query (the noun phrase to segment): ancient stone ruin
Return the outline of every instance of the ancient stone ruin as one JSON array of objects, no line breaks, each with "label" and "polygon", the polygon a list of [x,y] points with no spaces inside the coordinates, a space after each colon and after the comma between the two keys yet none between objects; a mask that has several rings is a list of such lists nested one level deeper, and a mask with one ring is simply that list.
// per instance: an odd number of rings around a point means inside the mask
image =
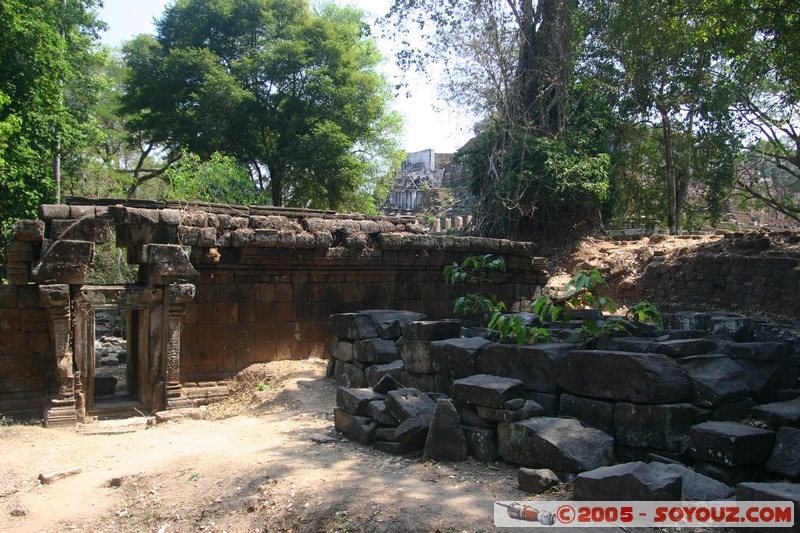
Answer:
[{"label": "ancient stone ruin", "polygon": [[[486,331],[465,327],[457,320],[429,321],[415,312],[373,310],[331,316],[330,374],[339,382],[334,425],[347,439],[391,453],[420,453],[425,460],[462,461],[469,455],[480,461],[503,461],[520,465],[519,482],[522,489],[540,493],[561,480],[573,482],[575,500],[664,500],[781,499],[800,503],[800,359],[797,352],[798,332],[784,329],[772,321],[727,313],[676,313],[666,316],[665,329],[646,328],[638,335],[601,336],[594,350],[568,341],[524,346],[492,340]],[[546,324],[556,336],[573,340],[581,319],[567,324]]]},{"label": "ancient stone ruin", "polygon": [[[346,215],[323,211],[118,200],[90,201],[72,198],[69,205],[42,205],[40,219],[16,222],[7,249],[9,285],[0,288],[0,414],[17,420],[42,419],[47,426],[73,425],[88,416],[145,413],[190,406],[227,396],[226,379],[250,364],[281,359],[323,356],[329,337],[326,319],[332,314],[368,308],[402,308],[437,317],[449,316],[454,292],[442,281],[443,266],[475,254],[493,253],[505,256],[508,270],[497,278],[507,303],[525,300],[547,281],[534,244],[500,240],[430,235],[413,218]],[[97,247],[111,245],[125,251],[127,263],[136,273],[132,283],[91,284]],[[101,326],[108,314],[119,316],[121,335],[108,335]],[[109,351],[112,336],[126,347]]]}]

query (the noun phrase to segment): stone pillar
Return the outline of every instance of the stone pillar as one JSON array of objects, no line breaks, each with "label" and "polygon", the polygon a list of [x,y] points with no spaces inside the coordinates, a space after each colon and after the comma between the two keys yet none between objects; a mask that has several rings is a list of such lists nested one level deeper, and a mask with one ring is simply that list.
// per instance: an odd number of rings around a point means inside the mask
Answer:
[{"label": "stone pillar", "polygon": [[189,283],[177,282],[167,286],[168,310],[165,357],[166,363],[166,409],[173,409],[193,406],[190,400],[182,394],[180,375],[180,339],[182,322],[186,304],[191,302],[194,298],[196,289],[195,285]]},{"label": "stone pillar", "polygon": [[51,371],[55,371],[49,392],[49,399],[44,408],[43,418],[46,427],[67,426],[77,426],[77,418],[75,404],[75,381],[73,372],[72,329],[70,308],[71,302],[69,285],[63,284],[39,286],[40,297],[47,310],[52,344],[53,355]]}]

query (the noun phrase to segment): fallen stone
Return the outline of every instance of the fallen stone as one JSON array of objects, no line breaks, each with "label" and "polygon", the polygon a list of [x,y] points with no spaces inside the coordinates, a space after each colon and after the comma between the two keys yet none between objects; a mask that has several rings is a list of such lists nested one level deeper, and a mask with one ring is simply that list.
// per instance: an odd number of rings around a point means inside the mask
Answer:
[{"label": "fallen stone", "polygon": [[394,431],[393,441],[400,443],[407,450],[424,448],[430,426],[432,414],[423,416],[410,418],[401,423]]},{"label": "fallen stone", "polygon": [[436,404],[429,396],[416,389],[410,388],[405,388],[391,391],[387,395],[386,406],[389,412],[401,423],[409,419],[424,416],[431,418]]},{"label": "fallen stone", "polygon": [[338,442],[338,439],[329,435],[319,434],[315,434],[310,437],[311,441],[317,444],[330,444]]},{"label": "fallen stone", "polygon": [[771,455],[775,442],[776,432],[766,430],[735,422],[719,422],[711,421],[692,426],[689,435],[688,454],[695,459],[713,461],[730,466],[749,465],[756,464],[766,461]]},{"label": "fallen stone", "polygon": [[559,386],[573,394],[595,398],[646,404],[656,404],[679,403],[687,400],[691,393],[691,386],[685,373],[672,358],[658,354],[644,354],[595,350],[577,350],[568,354],[564,369],[558,381]]},{"label": "fallen stone", "polygon": [[425,447],[422,460],[430,460],[444,462],[460,462],[466,460],[467,448],[466,439],[460,425],[459,415],[451,400],[439,399],[436,404],[425,443]]},{"label": "fallen stone", "polygon": [[653,470],[648,464],[641,462],[632,462],[611,466],[601,467],[590,471],[579,473],[573,485],[573,499],[577,501],[677,501],[681,499],[682,479],[680,475],[661,472]]},{"label": "fallen stone", "polygon": [[385,339],[367,339],[354,342],[355,354],[354,356],[357,361],[367,364],[384,364],[396,361],[401,357],[397,346],[394,341]]},{"label": "fallen stone", "polygon": [[775,446],[771,455],[766,464],[766,469],[770,472],[784,476],[790,479],[796,479],[800,478],[800,429],[787,426],[780,428],[777,433]]},{"label": "fallen stone", "polygon": [[373,390],[381,394],[388,394],[388,392],[401,388],[401,384],[395,376],[391,374],[386,374],[381,377],[379,381],[374,385]]},{"label": "fallen stone", "polygon": [[508,423],[500,423],[498,427],[498,448],[500,456],[507,461],[529,467],[540,468],[548,468],[560,472],[581,472],[614,463],[614,439],[599,430],[585,427],[578,420],[544,417],[540,417],[518,422]]},{"label": "fallen stone", "polygon": [[493,344],[485,348],[477,357],[475,365],[476,373],[519,379],[523,381],[525,389],[549,393],[556,392],[558,377],[568,353],[577,346],[564,343],[548,343],[529,346],[520,346],[512,344]]},{"label": "fallen stone", "polygon": [[403,361],[399,360],[393,362],[381,365],[371,365],[365,369],[365,375],[369,386],[375,388],[378,382],[384,377],[388,375],[399,385],[399,380],[404,369]]},{"label": "fallen stone", "polygon": [[386,407],[386,402],[383,400],[376,400],[368,403],[365,414],[383,426],[396,426],[398,423],[394,416],[390,413]]},{"label": "fallen stone", "polygon": [[435,373],[431,351],[431,343],[427,341],[417,341],[404,338],[400,345],[399,349],[406,371],[416,373],[431,374]]},{"label": "fallen stone", "polygon": [[331,315],[328,320],[328,331],[335,337],[341,340],[347,340],[351,341],[374,338],[378,338],[378,330],[376,325],[370,316],[360,313],[341,313]]},{"label": "fallen stone", "polygon": [[691,384],[691,404],[706,407],[714,407],[746,397],[750,391],[745,374],[741,366],[725,355],[715,354],[711,355],[701,355],[682,358],[677,362],[686,373]]},{"label": "fallen stone", "polygon": [[353,364],[344,362],[339,360],[336,360],[334,368],[334,378],[337,384],[344,387],[353,388],[364,388],[368,385],[364,370]]},{"label": "fallen stone", "polygon": [[479,461],[492,463],[500,459],[497,446],[497,430],[492,428],[484,428],[478,427],[462,426],[462,430],[465,436],[467,447],[467,454]]},{"label": "fallen stone", "polygon": [[796,428],[800,428],[800,398],[788,401],[765,404],[755,407],[750,411],[750,415],[755,419],[763,422],[772,429],[775,430],[782,426],[788,426]]},{"label": "fallen stone", "polygon": [[741,421],[747,417],[751,409],[757,405],[755,401],[751,398],[744,398],[734,402],[717,407],[714,411],[711,420],[718,421],[728,421],[737,422]]},{"label": "fallen stone", "polygon": [[355,357],[355,346],[353,341],[339,340],[337,339],[328,344],[328,355],[333,358],[345,362],[352,362]]},{"label": "fallen stone", "polygon": [[522,380],[481,374],[455,380],[452,387],[452,397],[456,400],[472,404],[501,409],[507,400],[523,396],[524,392]]},{"label": "fallen stone", "polygon": [[687,436],[694,421],[696,409],[690,404],[643,405],[627,403],[618,403],[615,407],[614,422],[617,441],[621,445],[677,452],[684,449],[688,440]]},{"label": "fallen stone", "polygon": [[673,358],[681,358],[685,357],[711,353],[716,350],[717,344],[712,340],[703,338],[697,339],[680,339],[654,343],[650,348],[650,352],[661,354]]},{"label": "fallen stone", "polygon": [[544,415],[544,409],[532,400],[523,401],[522,407],[513,410],[509,409],[497,409],[478,405],[476,408],[477,414],[483,419],[500,422],[513,422]]},{"label": "fallen stone", "polygon": [[723,483],[707,476],[698,473],[683,465],[672,463],[651,462],[649,465],[651,469],[657,473],[661,473],[666,476],[677,475],[682,479],[681,500],[698,501],[704,501],[725,500],[731,498],[734,494],[734,489]]},{"label": "fallen stone", "polygon": [[435,372],[455,379],[462,378],[476,374],[475,362],[481,350],[494,343],[486,339],[478,337],[463,338],[435,341],[430,344],[430,352]]},{"label": "fallen stone", "polygon": [[363,310],[358,313],[369,317],[375,325],[377,336],[382,339],[399,339],[403,334],[404,328],[416,321],[420,321],[426,319],[426,315],[410,311],[398,310],[387,310],[378,309],[374,310]]},{"label": "fallen stone", "polygon": [[751,395],[756,398],[762,398],[777,386],[779,379],[778,375],[779,371],[777,364],[767,361],[763,361],[743,359],[738,359],[734,361],[741,367],[745,374],[749,390]]},{"label": "fallen stone", "polygon": [[642,353],[652,352],[651,348],[657,341],[657,339],[642,337],[632,337],[622,336],[620,337],[614,337],[608,340],[606,349],[613,351],[618,351]]},{"label": "fallen stone", "polygon": [[157,412],[154,415],[156,423],[162,423],[176,421],[188,418],[196,420],[202,419],[203,415],[202,411],[198,408],[190,407],[173,409]]},{"label": "fallen stone", "polygon": [[337,407],[334,410],[334,417],[335,429],[344,435],[348,440],[359,443],[363,445],[368,445],[373,442],[378,426],[377,422],[368,417],[352,415]]},{"label": "fallen stone", "polygon": [[460,335],[462,324],[461,320],[441,320],[439,321],[416,321],[407,325],[403,331],[403,336],[406,341],[418,341],[429,342],[453,338],[458,338]]},{"label": "fallen stone", "polygon": [[767,361],[773,361],[777,358],[786,354],[787,351],[785,343],[779,342],[752,342],[744,343],[728,342],[720,345],[721,351],[732,358],[737,359]]},{"label": "fallen stone", "polygon": [[404,371],[401,375],[400,381],[402,386],[406,388],[412,388],[427,392],[434,392],[436,388],[436,384],[435,375],[431,374],[421,374]]},{"label": "fallen stone", "polygon": [[664,327],[669,329],[684,330],[697,330],[705,332],[709,330],[711,317],[710,313],[704,312],[682,311],[673,313],[665,313],[663,317]]},{"label": "fallen stone", "polygon": [[694,461],[693,468],[697,473],[709,477],[729,486],[734,487],[739,483],[746,481],[750,481],[763,479],[764,470],[762,465],[748,465],[733,467],[710,461]]},{"label": "fallen stone", "polygon": [[560,481],[557,475],[550,469],[531,469],[522,467],[518,471],[518,484],[521,491],[533,494],[539,494],[559,484]]},{"label": "fallen stone", "polygon": [[777,483],[744,482],[737,485],[736,490],[736,501],[790,501],[794,506],[795,527],[797,526],[798,520],[798,516],[800,516],[800,484],[783,482]]},{"label": "fallen stone", "polygon": [[78,474],[82,472],[82,468],[77,466],[68,468],[62,469],[45,473],[40,473],[38,477],[42,484],[49,484],[64,478],[73,476]]},{"label": "fallen stone", "polygon": [[525,390],[524,398],[530,399],[541,405],[544,410],[546,416],[556,417],[558,413],[561,394],[542,393],[537,391]]},{"label": "fallen stone", "polygon": [[565,417],[576,418],[586,425],[600,430],[612,437],[615,435],[614,418],[614,403],[588,398],[573,395],[565,393],[560,397],[558,416]]},{"label": "fallen stone", "polygon": [[712,312],[709,327],[709,333],[716,335],[724,335],[728,336],[737,342],[748,342],[754,340],[754,331],[753,324],[751,319],[740,314],[727,312]]},{"label": "fallen stone", "polygon": [[351,415],[367,415],[367,407],[372,401],[385,399],[385,396],[377,393],[372,389],[366,388],[352,388],[338,387],[336,397],[336,405]]},{"label": "fallen stone", "polygon": [[483,418],[479,415],[476,406],[463,402],[455,401],[455,405],[461,416],[461,423],[466,426],[490,428],[496,428],[499,421],[495,421]]}]

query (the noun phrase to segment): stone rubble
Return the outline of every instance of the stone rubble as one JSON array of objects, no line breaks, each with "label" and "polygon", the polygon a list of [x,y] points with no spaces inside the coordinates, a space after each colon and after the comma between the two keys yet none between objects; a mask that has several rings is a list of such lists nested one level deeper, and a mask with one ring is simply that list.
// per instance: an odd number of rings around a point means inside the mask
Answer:
[{"label": "stone rubble", "polygon": [[[391,339],[336,338],[330,345],[331,369],[341,386],[336,409],[336,429],[349,439],[392,453],[418,453],[424,460],[459,461],[468,456],[487,462],[502,460],[520,465],[519,488],[538,495],[561,481],[574,481],[575,500],[683,500],[754,499],[773,493],[800,503],[800,383],[777,378],[778,374],[798,375],[800,364],[795,337],[779,337],[768,327],[766,340],[743,330],[744,316],[710,314],[668,315],[667,323],[684,323],[688,328],[654,331],[651,337],[602,337],[596,349],[585,349],[569,342],[520,346],[493,342],[485,330],[460,327],[458,321],[407,320]],[[357,324],[368,336],[378,330],[372,311],[331,317],[332,331],[355,331]],[[357,348],[362,341],[393,340],[398,351],[382,346],[380,352],[393,354],[391,363]],[[376,389],[353,388],[353,374],[371,382]],[[369,402],[365,411],[353,396]]]}]

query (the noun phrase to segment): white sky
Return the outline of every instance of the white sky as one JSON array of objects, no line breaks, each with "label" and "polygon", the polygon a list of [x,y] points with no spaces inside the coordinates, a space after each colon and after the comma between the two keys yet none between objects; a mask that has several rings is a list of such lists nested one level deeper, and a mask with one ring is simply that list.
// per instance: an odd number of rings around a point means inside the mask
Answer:
[{"label": "white sky", "polygon": [[[406,151],[413,152],[431,148],[440,153],[453,152],[472,137],[472,118],[466,113],[450,108],[443,102],[437,99],[435,83],[418,77],[408,77],[410,98],[404,94],[396,98],[394,108],[404,116],[405,129],[401,144]],[[110,28],[102,36],[103,43],[115,48],[139,33],[155,34],[154,20],[160,18],[165,6],[172,0],[105,0],[99,16]],[[338,3],[354,5],[376,16],[384,14],[391,4],[391,0],[337,0]],[[389,43],[378,41],[388,62],[381,68],[393,86],[399,81]],[[381,35],[377,28],[374,35]]]}]

